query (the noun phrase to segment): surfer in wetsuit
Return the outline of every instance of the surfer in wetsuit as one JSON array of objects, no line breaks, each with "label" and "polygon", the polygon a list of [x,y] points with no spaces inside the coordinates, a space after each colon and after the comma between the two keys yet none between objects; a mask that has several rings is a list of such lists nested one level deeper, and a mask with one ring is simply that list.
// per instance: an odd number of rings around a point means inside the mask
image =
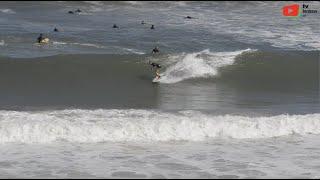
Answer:
[{"label": "surfer in wetsuit", "polygon": [[160,52],[157,46],[152,50],[152,52],[153,54],[158,53]]},{"label": "surfer in wetsuit", "polygon": [[161,68],[161,65],[157,63],[152,62],[152,64],[149,60],[149,64],[152,66],[152,70],[154,68],[156,68],[156,72],[155,75],[156,73],[156,78],[159,79],[160,77],[159,69]]},{"label": "surfer in wetsuit", "polygon": [[161,65],[153,62],[151,64],[150,60],[149,63],[152,67],[153,68],[161,68]]},{"label": "surfer in wetsuit", "polygon": [[42,43],[41,42],[44,38],[43,39],[43,34],[41,33],[37,39],[38,43]]},{"label": "surfer in wetsuit", "polygon": [[159,69],[157,69],[156,72],[156,78],[159,79],[160,79],[161,75],[160,77]]}]

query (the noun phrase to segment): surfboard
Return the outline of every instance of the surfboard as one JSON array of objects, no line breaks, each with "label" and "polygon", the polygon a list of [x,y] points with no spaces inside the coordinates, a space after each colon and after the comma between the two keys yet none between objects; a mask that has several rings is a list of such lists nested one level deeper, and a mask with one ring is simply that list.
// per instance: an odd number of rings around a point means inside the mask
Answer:
[{"label": "surfboard", "polygon": [[49,43],[49,38],[45,38],[41,40],[41,43]]},{"label": "surfboard", "polygon": [[49,38],[45,38],[41,40],[40,43],[37,44],[48,44],[49,42]]},{"label": "surfboard", "polygon": [[152,81],[154,83],[159,83],[160,81],[161,76],[160,78],[155,77]]}]

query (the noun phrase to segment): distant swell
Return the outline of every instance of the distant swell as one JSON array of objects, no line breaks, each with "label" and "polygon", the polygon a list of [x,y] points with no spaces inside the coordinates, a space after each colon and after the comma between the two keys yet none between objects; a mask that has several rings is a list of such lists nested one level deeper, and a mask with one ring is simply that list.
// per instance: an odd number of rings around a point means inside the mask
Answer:
[{"label": "distant swell", "polygon": [[11,142],[20,143],[48,143],[58,141],[81,142],[85,143],[111,141],[115,142],[122,141],[205,141],[214,138],[234,138],[238,139],[249,138],[268,138],[296,134],[303,135],[320,133],[320,114],[296,115],[281,115],[269,117],[251,117],[227,115],[215,116],[211,115],[207,115],[197,111],[183,111],[176,113],[169,113],[150,110],[60,110],[62,111],[33,112],[0,111],[0,143],[7,143]]}]

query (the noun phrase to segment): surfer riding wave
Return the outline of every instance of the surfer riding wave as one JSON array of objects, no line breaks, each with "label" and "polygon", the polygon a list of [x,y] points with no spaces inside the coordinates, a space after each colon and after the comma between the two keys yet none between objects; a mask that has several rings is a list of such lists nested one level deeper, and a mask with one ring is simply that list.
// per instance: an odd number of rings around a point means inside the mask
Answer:
[{"label": "surfer riding wave", "polygon": [[156,71],[155,73],[156,75],[156,79],[160,79],[161,76],[160,75],[159,69],[161,68],[161,65],[157,63],[151,62],[149,60],[149,63],[152,67],[153,70],[155,67]]}]

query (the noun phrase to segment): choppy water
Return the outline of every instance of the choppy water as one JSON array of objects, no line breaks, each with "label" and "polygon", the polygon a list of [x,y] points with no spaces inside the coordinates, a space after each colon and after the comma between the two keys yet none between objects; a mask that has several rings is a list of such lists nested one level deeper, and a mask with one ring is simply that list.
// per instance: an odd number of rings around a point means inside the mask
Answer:
[{"label": "choppy water", "polygon": [[[281,7],[291,2],[85,2],[0,2],[0,178],[78,177],[141,178],[319,178],[318,138],[320,133],[319,54],[320,14],[310,14],[305,17],[289,18],[282,16]],[[151,82],[154,77],[154,70],[148,65],[150,61],[162,64],[160,82],[156,84]],[[48,44],[40,45],[35,42],[40,32],[51,39]],[[311,9],[320,9],[320,2],[308,2]],[[160,55],[152,55],[151,51],[157,45],[160,49]],[[68,14],[68,10],[82,9],[82,13]],[[151,24],[155,24],[155,30],[150,29]],[[60,32],[52,32],[55,26]],[[111,28],[116,23],[119,29]],[[140,24],[143,19],[147,24]],[[189,20],[186,16],[195,17]]]}]

